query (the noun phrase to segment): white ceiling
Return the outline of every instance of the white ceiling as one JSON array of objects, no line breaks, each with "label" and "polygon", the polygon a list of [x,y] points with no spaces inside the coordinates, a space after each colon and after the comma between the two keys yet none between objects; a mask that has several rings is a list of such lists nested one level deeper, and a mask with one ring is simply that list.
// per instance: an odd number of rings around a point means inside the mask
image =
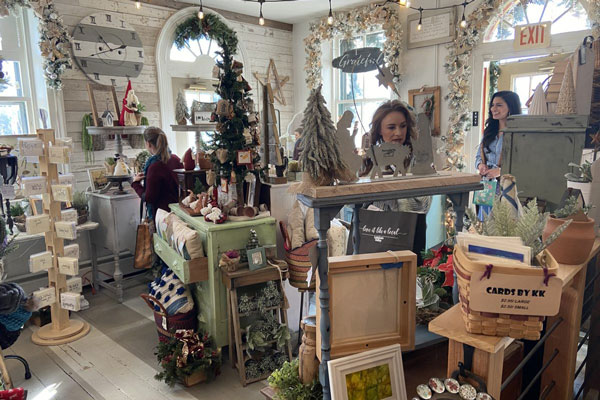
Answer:
[{"label": "white ceiling", "polygon": [[[292,24],[305,21],[315,17],[327,15],[329,8],[328,0],[307,0],[285,1],[271,2],[268,0],[263,4],[263,16],[268,19]],[[259,13],[259,3],[255,1],[233,0],[203,0],[203,6],[215,8],[258,17]],[[373,1],[365,0],[332,0],[332,7],[334,12],[340,10],[354,7],[361,4],[367,4]],[[196,5],[200,5],[200,0],[185,0],[184,2]]]}]

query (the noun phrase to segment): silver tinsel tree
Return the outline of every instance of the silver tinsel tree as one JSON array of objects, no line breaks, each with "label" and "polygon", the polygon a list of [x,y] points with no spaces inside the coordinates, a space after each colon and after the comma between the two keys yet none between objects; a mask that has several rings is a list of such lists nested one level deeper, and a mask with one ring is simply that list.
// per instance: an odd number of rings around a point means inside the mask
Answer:
[{"label": "silver tinsel tree", "polygon": [[176,104],[176,120],[179,125],[186,125],[188,120],[190,116],[184,95],[180,90],[177,95]]},{"label": "silver tinsel tree", "polygon": [[304,112],[304,118],[302,123],[303,129],[300,146],[303,150],[300,156],[301,163],[315,185],[320,186],[332,185],[337,180],[344,182],[354,181],[355,177],[349,170],[341,156],[336,135],[336,128],[331,118],[331,114],[325,106],[326,102],[321,93],[321,86],[312,91],[308,99],[308,104]]}]

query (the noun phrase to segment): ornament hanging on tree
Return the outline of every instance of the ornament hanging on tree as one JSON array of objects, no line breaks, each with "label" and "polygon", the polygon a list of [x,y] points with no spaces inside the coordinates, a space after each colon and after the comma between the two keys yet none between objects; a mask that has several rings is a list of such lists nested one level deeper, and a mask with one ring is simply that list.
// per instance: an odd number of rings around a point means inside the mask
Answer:
[{"label": "ornament hanging on tree", "polygon": [[180,90],[177,95],[176,104],[176,120],[179,125],[187,125],[187,121],[190,117],[190,116],[184,95]]},{"label": "ornament hanging on tree", "polygon": [[308,99],[308,104],[305,110],[302,125],[304,127],[300,145],[305,150],[301,153],[300,161],[313,184],[320,186],[333,185],[336,181],[343,182],[353,182],[357,180],[343,160],[340,152],[339,145],[336,135],[336,129],[331,118],[331,114],[325,105],[325,101],[321,93],[321,85],[312,91]]}]

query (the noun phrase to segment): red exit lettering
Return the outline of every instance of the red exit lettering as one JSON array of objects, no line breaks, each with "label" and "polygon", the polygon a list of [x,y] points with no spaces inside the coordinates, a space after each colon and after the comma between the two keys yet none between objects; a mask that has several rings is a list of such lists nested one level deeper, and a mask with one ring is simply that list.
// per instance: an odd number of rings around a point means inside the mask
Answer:
[{"label": "red exit lettering", "polygon": [[545,26],[541,25],[535,26],[528,26],[521,29],[520,34],[520,45],[522,46],[539,44],[544,42],[545,30]]}]

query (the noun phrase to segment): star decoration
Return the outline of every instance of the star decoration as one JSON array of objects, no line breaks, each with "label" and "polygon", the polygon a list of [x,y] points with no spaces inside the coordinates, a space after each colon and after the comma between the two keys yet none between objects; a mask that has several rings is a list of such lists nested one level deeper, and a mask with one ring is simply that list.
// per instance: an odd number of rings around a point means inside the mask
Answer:
[{"label": "star decoration", "polygon": [[[270,85],[273,89],[273,97],[280,103],[285,106],[286,104],[285,98],[282,91],[283,86],[289,81],[289,76],[280,77],[277,71],[274,60],[270,59],[266,74],[266,78],[264,81],[260,78],[259,74],[255,72],[253,73],[254,77],[258,80],[261,85],[265,86]],[[274,81],[274,85],[271,85],[271,73]]]},{"label": "star decoration", "polygon": [[591,144],[594,144],[596,148],[597,147],[600,146],[600,130],[594,134],[590,134],[591,139]]},{"label": "star decoration", "polygon": [[379,80],[379,86],[383,86],[389,88],[393,90],[395,94],[400,95],[393,81],[394,77],[389,68],[384,66],[385,67],[378,67],[379,74],[375,77]]}]

